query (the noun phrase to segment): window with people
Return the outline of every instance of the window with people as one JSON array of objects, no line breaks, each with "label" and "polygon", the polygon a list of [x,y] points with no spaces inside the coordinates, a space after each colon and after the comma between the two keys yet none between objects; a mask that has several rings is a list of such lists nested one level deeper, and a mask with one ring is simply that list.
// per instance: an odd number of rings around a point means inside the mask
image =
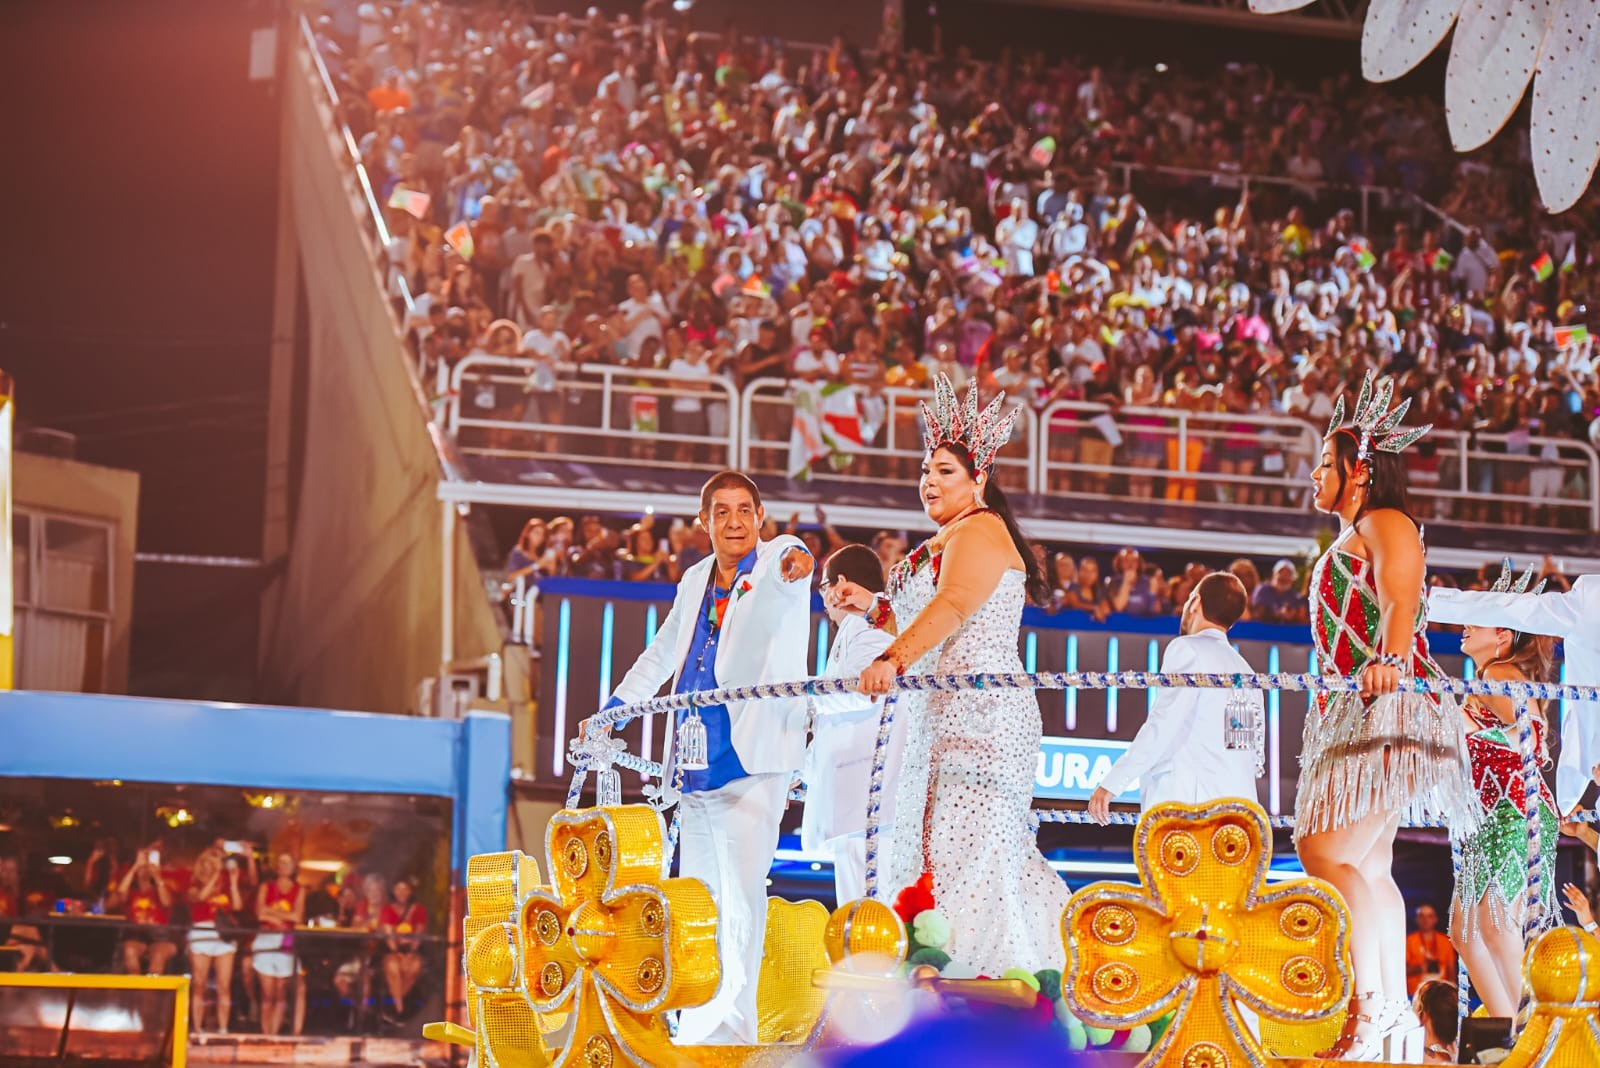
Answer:
[{"label": "window with people", "polygon": [[408,1028],[429,1007],[440,1009],[445,948],[441,922],[448,900],[449,803],[442,799],[320,794],[218,787],[37,779],[0,781],[0,970],[60,970],[191,975],[190,1025],[201,1033],[260,1032],[272,1035],[371,1033]]}]

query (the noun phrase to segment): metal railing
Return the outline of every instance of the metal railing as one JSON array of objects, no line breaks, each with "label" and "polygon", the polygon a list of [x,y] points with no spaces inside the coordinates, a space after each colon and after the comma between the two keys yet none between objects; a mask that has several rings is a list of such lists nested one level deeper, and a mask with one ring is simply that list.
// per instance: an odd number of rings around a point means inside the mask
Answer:
[{"label": "metal railing", "polygon": [[[541,394],[560,414],[527,407],[531,360],[473,355],[456,366],[449,377],[448,424],[462,452],[487,457],[528,459],[585,457],[637,465],[714,468],[729,465],[759,475],[789,477],[794,405],[791,384],[781,379],[756,379],[737,394],[725,379],[710,379],[709,393],[668,372],[585,364]],[[1014,438],[997,459],[998,477],[1006,488],[1039,495],[1062,494],[1173,505],[1302,512],[1309,507],[1309,476],[1321,444],[1317,428],[1290,416],[1185,411],[1166,407],[1108,406],[1059,400],[1040,410],[1024,406]],[[1600,531],[1600,457],[1588,444],[1574,439],[1439,430],[1408,451],[1410,491],[1422,503],[1419,518],[1538,529]],[[874,432],[868,443],[851,449],[848,461],[813,472],[819,478],[848,481],[916,480],[922,456],[920,405],[927,392],[892,387],[857,392]],[[726,425],[686,432],[672,426],[670,402],[679,397],[727,407]],[[635,402],[659,414],[659,421],[633,418]]]},{"label": "metal railing", "polygon": [[667,371],[584,364],[543,384],[535,385],[535,360],[477,354],[464,359],[451,371],[447,427],[461,453],[489,457],[616,459],[636,466],[732,466],[737,460],[734,409],[739,401],[732,383],[721,377],[692,379]]},{"label": "metal railing", "polygon": [[1467,431],[1433,431],[1427,438],[1437,462],[1423,455],[1418,445],[1413,447],[1408,493],[1430,502],[1432,515],[1424,508],[1422,518],[1468,521],[1488,525],[1549,529],[1600,531],[1600,457],[1591,446],[1573,439],[1516,434],[1492,434]]},{"label": "metal railing", "polygon": [[1059,400],[1048,406],[1040,416],[1044,430],[1035,462],[1039,492],[1159,500],[1170,503],[1216,505],[1303,511],[1309,464],[1321,442],[1308,424],[1293,417],[1186,412],[1178,409],[1127,406],[1114,411],[1103,405]]},{"label": "metal railing", "polygon": [[373,247],[374,260],[383,267],[386,284],[398,291],[408,317],[416,311],[414,301],[404,277],[395,275],[394,267],[388,261],[388,247],[392,237],[384,219],[357,143],[347,124],[342,120],[340,99],[318,48],[314,31],[307,17],[302,15],[300,19],[301,36],[314,71],[326,95],[327,125],[344,144],[346,161],[351,167],[355,180],[352,207],[355,215],[365,226],[364,236]]},{"label": "metal railing", "polygon": [[[915,480],[924,454],[920,405],[932,396],[928,391],[891,387],[859,391],[858,396],[875,407],[871,420],[876,430],[870,443],[851,448],[849,464],[823,472],[828,478],[852,481],[880,481],[887,477]],[[739,426],[739,467],[752,473],[789,476],[789,454],[794,404],[789,382],[777,379],[756,379],[742,390]],[[1038,486],[1031,468],[1039,432],[1039,418],[1031,408],[1023,407],[1011,443],[1004,447],[996,461],[997,476],[1005,488],[1033,492]]]}]

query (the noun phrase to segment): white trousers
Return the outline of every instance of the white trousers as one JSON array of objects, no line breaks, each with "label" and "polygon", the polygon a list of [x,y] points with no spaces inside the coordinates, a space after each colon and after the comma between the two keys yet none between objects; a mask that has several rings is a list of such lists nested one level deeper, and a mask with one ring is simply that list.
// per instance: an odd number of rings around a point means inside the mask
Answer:
[{"label": "white trousers", "polygon": [[[837,906],[864,898],[866,894],[866,838],[864,834],[852,834],[832,839],[826,844],[832,854]],[[885,840],[880,832],[880,844]]]},{"label": "white trousers", "polygon": [[754,774],[712,791],[683,793],[680,803],[679,875],[701,879],[715,897],[718,908],[718,944],[722,973],[720,988],[709,1003],[680,1012],[677,1043],[687,1045],[716,1044],[754,1045],[758,1039],[758,982],[764,946],[767,880],[778,844],[780,826],[792,777],[790,773]]}]

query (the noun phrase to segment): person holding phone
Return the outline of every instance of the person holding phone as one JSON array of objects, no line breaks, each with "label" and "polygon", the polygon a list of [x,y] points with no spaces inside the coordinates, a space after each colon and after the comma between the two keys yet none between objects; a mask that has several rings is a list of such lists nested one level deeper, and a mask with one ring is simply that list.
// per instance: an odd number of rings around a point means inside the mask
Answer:
[{"label": "person holding phone", "polygon": [[204,1030],[207,981],[214,973],[216,984],[216,1020],[218,1033],[228,1033],[232,1006],[232,982],[237,948],[225,931],[238,926],[238,915],[244,911],[248,896],[238,856],[226,856],[214,847],[202,852],[196,861],[188,896],[192,926],[187,939],[192,976],[191,995],[192,1000],[191,1021],[195,1030]]},{"label": "person holding phone", "polygon": [[164,878],[160,865],[160,851],[154,845],[140,852],[119,883],[114,896],[115,910],[123,913],[131,925],[122,944],[123,971],[132,975],[162,975],[177,952],[168,924],[173,895]]}]

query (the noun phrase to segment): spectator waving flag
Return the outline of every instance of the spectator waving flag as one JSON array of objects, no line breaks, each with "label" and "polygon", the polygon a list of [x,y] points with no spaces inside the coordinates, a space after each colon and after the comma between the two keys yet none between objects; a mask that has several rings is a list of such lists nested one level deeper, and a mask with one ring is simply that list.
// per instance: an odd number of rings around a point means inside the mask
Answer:
[{"label": "spectator waving flag", "polygon": [[795,382],[793,386],[794,417],[791,430],[789,472],[790,478],[809,478],[816,463],[825,460],[832,469],[839,471],[854,461],[853,450],[860,449],[872,434],[865,433],[859,407],[856,388],[848,384]]},{"label": "spectator waving flag", "polygon": [[470,225],[463,220],[445,232],[445,240],[465,260],[471,260],[474,252],[473,240]]},{"label": "spectator waving flag", "polygon": [[396,188],[388,200],[388,206],[401,209],[419,220],[426,216],[431,200],[428,194],[403,188]]},{"label": "spectator waving flag", "polygon": [[1575,270],[1577,266],[1576,249],[1576,241],[1568,243],[1568,247],[1559,269],[1564,274]]},{"label": "spectator waving flag", "polygon": [[1447,251],[1441,248],[1436,250],[1431,260],[1431,266],[1433,270],[1441,272],[1448,271],[1453,263],[1454,257]]},{"label": "spectator waving flag", "polygon": [[1537,281],[1542,282],[1548,280],[1555,271],[1553,260],[1548,253],[1543,253],[1529,266]]},{"label": "spectator waving flag", "polygon": [[1555,343],[1558,349],[1564,349],[1581,344],[1589,338],[1589,333],[1586,325],[1575,325],[1571,326],[1557,327],[1555,331]]}]

